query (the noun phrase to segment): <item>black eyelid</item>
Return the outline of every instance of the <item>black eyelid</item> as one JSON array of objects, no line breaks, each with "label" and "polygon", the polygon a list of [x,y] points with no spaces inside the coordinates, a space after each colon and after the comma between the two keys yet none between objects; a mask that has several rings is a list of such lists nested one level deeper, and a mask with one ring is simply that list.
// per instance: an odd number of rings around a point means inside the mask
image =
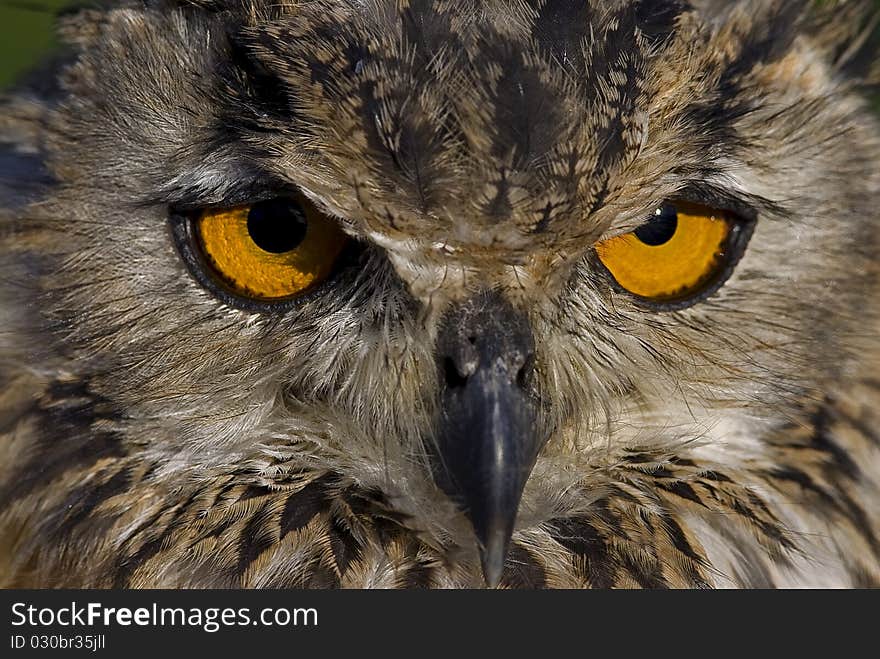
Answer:
[{"label": "black eyelid", "polygon": [[[758,208],[768,208],[778,212],[774,203],[761,199],[747,200],[705,183],[694,183],[685,185],[671,198],[676,201],[705,206],[720,211],[726,212],[736,220],[737,224],[752,224],[757,221],[759,214]],[[648,212],[641,227],[654,220],[654,215]],[[654,205],[655,208],[664,206],[673,202],[666,200]]]},{"label": "black eyelid", "polygon": [[186,187],[175,196],[165,202],[172,214],[190,215],[205,210],[227,208],[253,204],[279,197],[294,197],[303,194],[297,187],[264,171],[242,166],[240,174],[241,183],[225,188],[221,194],[212,195],[189,192]]},{"label": "black eyelid", "polygon": [[751,223],[756,222],[759,214],[758,208],[770,203],[760,199],[747,200],[711,185],[703,183],[693,183],[685,186],[675,195],[675,199],[685,202],[703,205],[714,209],[727,212],[743,223]]},{"label": "black eyelid", "polygon": [[290,191],[282,192],[277,189],[267,189],[255,190],[242,188],[242,189],[226,193],[222,199],[201,199],[172,204],[169,208],[170,215],[193,216],[202,212],[251,205],[280,197],[291,196]]}]

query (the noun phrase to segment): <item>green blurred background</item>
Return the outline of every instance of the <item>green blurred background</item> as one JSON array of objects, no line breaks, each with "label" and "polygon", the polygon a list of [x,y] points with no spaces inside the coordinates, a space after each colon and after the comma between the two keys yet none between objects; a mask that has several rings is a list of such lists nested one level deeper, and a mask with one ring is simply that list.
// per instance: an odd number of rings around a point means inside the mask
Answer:
[{"label": "green blurred background", "polygon": [[22,73],[39,61],[52,47],[55,43],[53,32],[55,12],[64,6],[71,4],[70,0],[0,0],[0,87],[6,86]]},{"label": "green blurred background", "polygon": [[[53,25],[56,12],[64,6],[74,4],[82,5],[89,3],[82,0],[0,0],[0,88],[6,86],[35,64],[50,51],[54,44]],[[880,0],[874,1],[880,11]],[[880,98],[878,98],[878,109],[880,109]]]}]

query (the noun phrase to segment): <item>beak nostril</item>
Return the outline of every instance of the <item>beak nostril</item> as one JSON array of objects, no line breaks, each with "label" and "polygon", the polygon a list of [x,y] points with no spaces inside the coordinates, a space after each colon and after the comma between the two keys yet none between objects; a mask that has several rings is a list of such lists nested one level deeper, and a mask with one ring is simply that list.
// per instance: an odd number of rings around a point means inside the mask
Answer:
[{"label": "beak nostril", "polygon": [[537,375],[534,337],[527,312],[514,307],[499,291],[490,289],[446,310],[437,327],[435,366],[438,380],[436,441],[432,442],[431,466],[436,483],[470,520],[487,585],[494,586],[501,580],[524,488],[546,439],[538,424],[539,398],[532,390]]},{"label": "beak nostril", "polygon": [[534,370],[535,359],[534,358],[534,354],[529,354],[526,358],[523,365],[518,371],[516,375],[516,382],[519,387],[523,389],[527,389],[531,383]]},{"label": "beak nostril", "polygon": [[446,386],[450,389],[457,389],[465,386],[468,380],[467,376],[461,374],[453,359],[447,356],[443,361]]}]

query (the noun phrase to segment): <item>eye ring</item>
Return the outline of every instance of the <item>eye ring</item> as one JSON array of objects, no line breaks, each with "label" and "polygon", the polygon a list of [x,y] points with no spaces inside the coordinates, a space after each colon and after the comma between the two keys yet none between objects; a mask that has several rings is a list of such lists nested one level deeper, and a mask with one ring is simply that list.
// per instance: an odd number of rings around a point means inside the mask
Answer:
[{"label": "eye ring", "polygon": [[[358,241],[348,237],[328,274],[303,290],[288,296],[274,299],[265,299],[243,293],[217,273],[217,269],[206,252],[197,227],[204,211],[172,211],[169,215],[169,226],[175,246],[189,273],[201,286],[230,307],[247,312],[261,314],[281,314],[307,304],[324,294],[335,284],[342,273],[350,268],[358,261],[363,249]],[[268,244],[264,244],[260,249],[272,256],[273,248]],[[271,202],[276,198],[270,198],[248,205],[253,207],[260,203]],[[269,240],[278,239],[270,236]]]},{"label": "eye ring", "polygon": [[[742,213],[713,205],[708,206],[682,199],[676,199],[661,205],[660,210],[668,206],[689,208],[692,215],[698,209],[702,209],[706,216],[722,215],[727,225],[726,233],[717,253],[717,264],[694,288],[685,290],[680,293],[667,296],[652,297],[634,292],[622,284],[601,255],[602,246],[614,240],[613,238],[596,245],[591,254],[591,259],[598,270],[604,274],[612,289],[629,297],[639,306],[653,311],[664,312],[676,311],[686,309],[704,301],[719,291],[730,277],[744,254],[753,233],[757,218],[752,212]],[[642,238],[657,237],[657,241],[646,240],[644,245],[660,247],[672,236],[648,228],[650,224],[646,222],[635,230],[617,238],[628,237],[640,233]]]}]

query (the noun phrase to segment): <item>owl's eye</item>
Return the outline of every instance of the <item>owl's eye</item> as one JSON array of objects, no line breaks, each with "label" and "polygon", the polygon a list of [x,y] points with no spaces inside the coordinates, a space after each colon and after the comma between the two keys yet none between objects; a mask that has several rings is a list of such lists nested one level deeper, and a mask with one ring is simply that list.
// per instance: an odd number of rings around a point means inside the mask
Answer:
[{"label": "owl's eye", "polygon": [[633,232],[606,240],[595,246],[600,261],[620,286],[637,297],[656,303],[674,303],[688,300],[715,289],[723,283],[739,256],[748,237],[745,223],[732,213],[697,204],[676,201],[662,206],[640,227]]},{"label": "owl's eye", "polygon": [[222,209],[207,209],[194,218],[193,237],[214,277],[237,295],[267,302],[287,299],[309,291],[332,274],[349,239],[336,222],[325,216],[303,196],[268,199],[254,204]]}]

